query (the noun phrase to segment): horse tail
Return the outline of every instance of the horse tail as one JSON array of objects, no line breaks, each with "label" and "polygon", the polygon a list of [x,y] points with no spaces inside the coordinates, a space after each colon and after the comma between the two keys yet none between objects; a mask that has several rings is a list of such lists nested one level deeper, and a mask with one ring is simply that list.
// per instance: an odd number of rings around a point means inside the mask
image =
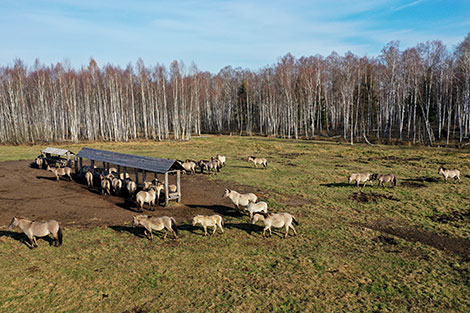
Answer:
[{"label": "horse tail", "polygon": [[59,223],[58,235],[57,233],[58,237],[58,246],[62,245],[63,241],[63,235],[62,228]]},{"label": "horse tail", "polygon": [[178,234],[178,230],[177,228],[175,219],[172,217],[170,217],[171,221],[172,221],[171,226],[171,227],[175,233],[176,234]]},{"label": "horse tail", "polygon": [[299,225],[299,222],[294,218],[296,217],[292,216],[293,223],[296,225]]},{"label": "horse tail", "polygon": [[393,186],[396,186],[397,182],[396,177],[395,175],[393,178]]}]

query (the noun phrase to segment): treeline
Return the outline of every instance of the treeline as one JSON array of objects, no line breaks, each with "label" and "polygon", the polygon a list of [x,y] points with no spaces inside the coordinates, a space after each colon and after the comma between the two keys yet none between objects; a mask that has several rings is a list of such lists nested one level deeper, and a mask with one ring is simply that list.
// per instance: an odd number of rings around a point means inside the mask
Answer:
[{"label": "treeline", "polygon": [[226,67],[217,74],[199,71],[195,64],[187,68],[183,63],[175,61],[167,69],[164,65],[146,66],[142,60],[125,68],[111,65],[99,67],[93,59],[87,67],[76,69],[60,64],[46,66],[38,61],[30,68],[17,59],[12,66],[0,67],[0,143],[25,143],[62,141],[95,140],[129,141],[139,138],[189,140],[192,134],[211,133],[257,134],[290,138],[313,138],[318,135],[341,136],[352,143],[374,139],[399,140],[432,145],[436,140],[457,140],[461,143],[469,137],[470,127],[470,33],[452,52],[440,41],[427,42],[401,51],[397,42],[389,43],[378,57],[360,57],[350,53],[341,56],[334,52],[327,57],[315,56],[296,58],[289,54],[279,59],[276,64],[254,71]]}]

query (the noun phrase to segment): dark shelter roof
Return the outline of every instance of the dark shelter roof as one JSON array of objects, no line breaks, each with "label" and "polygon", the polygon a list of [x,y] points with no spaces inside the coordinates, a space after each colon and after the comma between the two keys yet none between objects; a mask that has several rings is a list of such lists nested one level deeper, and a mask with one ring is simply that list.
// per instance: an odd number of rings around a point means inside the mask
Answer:
[{"label": "dark shelter roof", "polygon": [[174,160],[132,155],[126,154],[103,150],[94,149],[84,147],[76,156],[96,161],[105,162],[121,166],[132,168],[145,170],[151,172],[160,173],[164,173],[170,170],[183,170],[182,166]]}]

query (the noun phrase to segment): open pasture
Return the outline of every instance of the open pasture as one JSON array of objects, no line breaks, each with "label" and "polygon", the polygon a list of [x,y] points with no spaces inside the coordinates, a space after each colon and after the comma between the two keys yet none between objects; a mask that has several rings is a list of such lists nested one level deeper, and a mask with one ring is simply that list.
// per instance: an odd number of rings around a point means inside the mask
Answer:
[{"label": "open pasture", "polygon": [[[203,159],[219,153],[227,156],[227,165],[216,175],[182,175],[183,204],[174,204],[144,214],[176,216],[180,238],[163,240],[159,233],[153,241],[145,239],[142,228],[131,227],[132,206],[125,205],[124,198],[112,196],[104,197],[80,184],[61,179],[58,183],[52,173],[27,167],[43,146],[1,146],[0,154],[0,264],[2,279],[0,290],[0,312],[34,311],[73,311],[152,312],[157,311],[232,312],[374,311],[467,312],[470,308],[470,154],[468,150],[423,147],[347,145],[331,142],[287,140],[254,137],[208,136],[181,142],[85,143],[78,145],[57,145],[76,152],[83,146],[154,157],[185,159]],[[283,232],[275,229],[272,238],[262,239],[262,226],[250,224],[248,216],[239,214],[228,199],[221,199],[225,188],[254,193],[274,212],[289,212],[299,220],[298,236],[281,239]],[[64,224],[64,244],[59,248],[50,247],[46,240],[38,240],[39,248],[32,250],[22,243],[24,234],[6,229],[11,217],[16,214],[39,220],[55,219]],[[397,175],[397,187],[378,187],[376,181],[363,188],[348,184],[348,177],[352,172],[386,173]],[[191,226],[191,217],[197,214],[219,214],[223,216],[225,233],[204,238],[202,228]],[[438,172],[440,166],[460,169],[462,182],[445,184]],[[252,155],[266,158],[269,163],[268,169],[256,168],[246,160]]]}]

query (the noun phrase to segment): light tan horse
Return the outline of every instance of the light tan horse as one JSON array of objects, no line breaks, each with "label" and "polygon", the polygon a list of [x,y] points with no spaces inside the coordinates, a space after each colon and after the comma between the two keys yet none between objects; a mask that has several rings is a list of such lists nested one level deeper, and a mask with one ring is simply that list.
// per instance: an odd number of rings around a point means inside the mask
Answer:
[{"label": "light tan horse", "polygon": [[393,187],[395,187],[397,183],[396,176],[393,174],[373,174],[370,179],[371,181],[374,180],[378,180],[378,185],[384,187],[386,186],[384,184],[388,182],[391,182]]},{"label": "light tan horse", "polygon": [[40,169],[43,168],[44,160],[44,156],[42,155],[38,155],[40,156],[36,157],[35,161],[36,167]]},{"label": "light tan horse", "polygon": [[101,194],[106,194],[111,195],[111,181],[105,175],[101,174],[100,176],[101,180]]},{"label": "light tan horse", "polygon": [[176,240],[178,231],[176,226],[176,222],[174,218],[166,216],[158,217],[143,215],[137,215],[133,217],[133,226],[136,227],[140,225],[146,228],[144,232],[148,239],[151,240],[153,239],[153,230],[159,231],[164,230],[164,235],[163,239],[166,239],[167,235],[167,231],[170,231],[173,235]]},{"label": "light tan horse", "polygon": [[179,161],[177,161],[184,169],[183,173],[187,172],[186,171],[190,172],[191,175],[194,175],[195,173],[196,163],[194,161],[186,160],[185,162]]},{"label": "light tan horse", "polygon": [[223,234],[225,232],[224,231],[222,227],[223,223],[223,221],[222,216],[218,215],[205,216],[201,215],[198,215],[193,218],[192,223],[193,226],[197,226],[195,225],[200,224],[203,226],[204,232],[204,236],[207,236],[207,227],[214,227],[214,229],[211,235],[214,235],[218,226]]},{"label": "light tan horse", "polygon": [[91,171],[87,171],[85,175],[85,180],[86,178],[88,188],[92,187],[93,185],[93,175]]},{"label": "light tan horse", "polygon": [[151,188],[147,191],[139,191],[136,196],[136,200],[139,205],[141,210],[142,210],[145,203],[149,203],[150,209],[153,209],[153,206],[155,206],[156,192],[157,191],[153,188]]},{"label": "light tan horse", "polygon": [[222,167],[224,167],[226,163],[226,156],[221,155],[217,154],[216,157],[220,162]]},{"label": "light tan horse", "polygon": [[363,187],[365,187],[366,183],[371,180],[372,175],[368,172],[363,172],[365,173],[353,173],[349,176],[348,181],[349,184],[354,181],[356,182],[356,186],[359,186],[360,183],[364,183]]},{"label": "light tan horse", "polygon": [[267,203],[263,201],[261,201],[256,203],[250,202],[247,207],[247,208],[250,215],[250,219],[252,219],[254,213],[259,212],[261,212],[268,213],[267,209],[268,207]]},{"label": "light tan horse", "polygon": [[255,168],[257,168],[257,165],[260,164],[266,169],[268,164],[268,162],[266,158],[261,158],[253,156],[249,156],[248,159],[249,163],[250,161],[254,163]]},{"label": "light tan horse", "polygon": [[134,195],[137,189],[137,186],[135,182],[131,180],[128,181],[126,186],[130,197],[132,198]]},{"label": "light tan horse", "polygon": [[439,170],[438,174],[442,175],[443,176],[446,183],[448,178],[454,178],[454,182],[457,180],[461,182],[460,177],[460,171],[456,169],[452,170],[446,169],[441,167]]},{"label": "light tan horse", "polygon": [[113,178],[112,181],[112,187],[114,191],[115,194],[119,195],[121,191],[122,187],[122,180],[118,178]]},{"label": "light tan horse", "polygon": [[108,172],[111,173],[118,173],[117,169],[113,167],[112,167],[108,169]]},{"label": "light tan horse", "polygon": [[20,218],[15,216],[10,223],[9,228],[19,227],[25,234],[31,242],[31,247],[34,248],[38,246],[36,239],[36,237],[44,237],[50,234],[54,237],[54,246],[60,246],[63,242],[63,236],[62,229],[57,221],[51,220],[44,222],[35,222],[24,218]]},{"label": "light tan horse", "polygon": [[285,233],[284,238],[287,238],[289,231],[289,227],[293,230],[295,237],[297,234],[292,224],[299,225],[295,218],[291,214],[287,213],[264,213],[258,212],[254,214],[252,220],[252,224],[256,224],[256,222],[260,220],[264,223],[265,227],[263,231],[263,236],[264,238],[268,229],[271,236],[272,234],[271,227],[280,228],[285,227]]},{"label": "light tan horse", "polygon": [[62,176],[68,176],[68,177],[71,182],[72,178],[71,176],[72,170],[70,167],[56,168],[51,168],[48,164],[47,169],[47,170],[52,172],[56,177],[57,180],[59,180],[59,177]]},{"label": "light tan horse", "polygon": [[126,172],[124,176],[124,173],[120,173],[119,177],[120,177],[121,180],[130,179],[130,177],[129,173]]},{"label": "light tan horse", "polygon": [[252,202],[254,203],[257,201],[257,197],[254,193],[241,194],[236,191],[228,189],[225,189],[224,193],[221,198],[229,198],[233,203],[237,209],[240,209],[240,206],[245,207],[247,207],[251,201]]}]

